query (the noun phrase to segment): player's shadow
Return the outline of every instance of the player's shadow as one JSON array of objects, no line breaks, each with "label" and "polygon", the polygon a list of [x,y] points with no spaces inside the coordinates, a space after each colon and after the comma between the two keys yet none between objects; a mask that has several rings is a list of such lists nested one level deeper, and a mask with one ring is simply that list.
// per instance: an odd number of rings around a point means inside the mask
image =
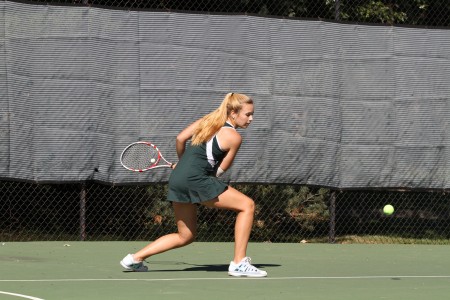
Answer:
[{"label": "player's shadow", "polygon": [[[229,265],[227,264],[207,264],[201,265],[185,263],[186,262],[164,261],[160,261],[156,262],[152,261],[147,264],[149,269],[148,272],[184,272],[189,271],[194,272],[198,271],[203,272],[227,272]],[[254,264],[254,266],[258,268],[263,270],[268,267],[278,267],[282,265],[276,264]],[[178,266],[177,268],[169,266]],[[123,272],[129,272],[128,270]],[[164,267],[161,266],[168,266]]]}]

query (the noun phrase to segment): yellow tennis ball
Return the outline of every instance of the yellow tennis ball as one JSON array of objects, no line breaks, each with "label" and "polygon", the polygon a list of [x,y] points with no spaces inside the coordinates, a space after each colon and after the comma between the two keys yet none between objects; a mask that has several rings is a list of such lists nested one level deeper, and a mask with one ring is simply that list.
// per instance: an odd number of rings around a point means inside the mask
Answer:
[{"label": "yellow tennis ball", "polygon": [[392,205],[388,204],[389,205],[385,205],[383,209],[384,214],[388,215],[392,215],[394,212],[394,207]]},{"label": "yellow tennis ball", "polygon": [[153,163],[157,160],[153,158],[149,161],[151,161],[151,163]]}]

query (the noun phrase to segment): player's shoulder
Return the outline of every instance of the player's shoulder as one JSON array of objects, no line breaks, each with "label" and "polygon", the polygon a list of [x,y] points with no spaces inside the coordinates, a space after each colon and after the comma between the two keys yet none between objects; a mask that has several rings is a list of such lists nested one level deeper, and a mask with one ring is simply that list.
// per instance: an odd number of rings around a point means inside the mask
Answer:
[{"label": "player's shoulder", "polygon": [[241,136],[237,130],[233,127],[228,126],[224,126],[220,129],[220,133],[222,133],[231,136],[235,136],[235,137],[239,136],[239,137]]},{"label": "player's shoulder", "polygon": [[231,147],[234,146],[238,146],[242,143],[242,138],[239,132],[237,132],[234,128],[230,127],[222,127],[222,128],[219,133],[219,138],[222,143],[222,141],[224,142]]}]

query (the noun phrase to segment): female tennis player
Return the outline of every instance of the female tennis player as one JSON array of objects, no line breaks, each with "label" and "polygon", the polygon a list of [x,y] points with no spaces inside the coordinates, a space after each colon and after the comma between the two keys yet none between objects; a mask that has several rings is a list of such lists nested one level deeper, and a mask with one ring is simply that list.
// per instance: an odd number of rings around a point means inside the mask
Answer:
[{"label": "female tennis player", "polygon": [[[246,252],[254,218],[255,205],[252,199],[218,179],[231,165],[240,147],[242,138],[235,128],[247,128],[253,120],[254,109],[253,100],[245,94],[229,93],[225,97],[219,108],[193,123],[178,134],[176,141],[176,149],[179,161],[173,168],[169,181],[169,188],[167,200],[172,202],[178,231],[161,237],[134,254],[128,254],[120,263],[126,270],[135,271],[147,271],[147,267],[143,264],[143,260],[156,254],[187,245],[193,242],[196,236],[197,228],[197,204],[203,205],[207,207],[231,210],[236,212],[234,257],[229,266],[228,275],[242,277],[266,277],[267,273],[251,265],[251,261]],[[188,139],[192,142],[187,145]]]}]

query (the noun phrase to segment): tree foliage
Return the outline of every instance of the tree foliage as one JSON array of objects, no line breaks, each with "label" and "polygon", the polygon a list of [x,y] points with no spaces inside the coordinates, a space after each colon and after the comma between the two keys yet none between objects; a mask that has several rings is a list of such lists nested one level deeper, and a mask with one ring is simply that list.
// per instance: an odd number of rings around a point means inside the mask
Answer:
[{"label": "tree foliage", "polygon": [[290,18],[304,18],[334,20],[350,22],[379,23],[390,25],[399,24],[449,27],[450,23],[450,1],[446,0],[31,0],[31,2],[58,3],[71,3],[77,5],[82,5],[132,9],[146,9],[168,11],[185,11],[215,13],[231,13],[248,14],[264,16],[274,16]]}]

